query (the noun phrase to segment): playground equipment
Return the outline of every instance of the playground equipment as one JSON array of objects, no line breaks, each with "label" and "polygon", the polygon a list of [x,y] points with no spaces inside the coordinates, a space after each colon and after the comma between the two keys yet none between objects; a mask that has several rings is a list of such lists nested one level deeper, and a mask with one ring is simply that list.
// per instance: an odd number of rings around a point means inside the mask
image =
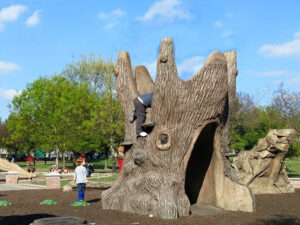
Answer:
[{"label": "playground equipment", "polygon": [[[161,43],[157,63],[157,71],[156,80],[154,84],[146,68],[142,66],[136,68],[136,79],[133,78],[130,58],[128,52],[120,52],[118,58],[115,71],[118,96],[125,119],[125,143],[129,143],[126,148],[122,171],[117,180],[110,189],[102,192],[102,204],[104,209],[119,210],[144,215],[151,215],[167,219],[171,219],[189,215],[191,205],[200,206],[204,204],[218,207],[226,210],[254,212],[255,205],[252,193],[248,187],[237,183],[228,159],[225,155],[228,143],[228,117],[230,113],[231,98],[235,93],[235,81],[237,73],[236,64],[236,51],[224,53],[214,52],[209,55],[201,70],[192,78],[186,81],[181,80],[178,76],[174,56],[173,40],[169,38],[164,38]],[[134,108],[133,101],[138,95],[153,91],[152,109],[147,111],[147,121],[151,116],[151,120],[155,126],[148,128],[148,136],[136,138],[135,131],[135,123],[129,123],[130,114]]]},{"label": "playground equipment", "polygon": [[10,162],[5,159],[0,158],[0,170],[7,171],[14,171],[18,173],[18,177],[21,178],[31,178],[36,177],[36,173],[30,173],[21,168],[19,165]]},{"label": "playground equipment", "polygon": [[235,168],[237,176],[239,182],[249,186],[255,194],[270,193],[293,193],[294,189],[287,175],[286,169],[284,165],[284,158],[288,151],[292,142],[292,138],[296,135],[296,131],[292,129],[278,129],[280,130],[271,129],[265,137],[259,140],[257,145],[250,151],[245,151],[241,152],[235,157],[232,165]]}]

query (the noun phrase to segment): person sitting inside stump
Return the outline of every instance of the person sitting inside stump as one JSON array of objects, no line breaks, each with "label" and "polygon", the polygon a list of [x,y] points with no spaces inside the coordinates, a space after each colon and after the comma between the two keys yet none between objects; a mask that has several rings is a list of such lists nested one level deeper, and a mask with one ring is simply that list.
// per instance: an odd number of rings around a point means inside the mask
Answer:
[{"label": "person sitting inside stump", "polygon": [[76,162],[77,167],[75,169],[74,178],[74,182],[76,182],[77,186],[78,197],[77,201],[84,201],[85,189],[85,188],[87,181],[87,171],[85,167],[83,166],[85,163],[85,159],[80,157],[80,158],[77,159]]},{"label": "person sitting inside stump", "polygon": [[135,99],[133,103],[135,108],[132,115],[130,119],[130,123],[133,123],[135,119],[137,119],[136,126],[136,135],[142,137],[146,137],[147,135],[147,133],[143,131],[142,130],[142,125],[144,122],[146,118],[146,108],[147,108],[151,107],[152,99],[152,93],[147,93],[149,94],[144,94],[139,96],[136,98]]},{"label": "person sitting inside stump", "polygon": [[87,163],[86,167],[87,171],[87,177],[90,177],[93,172],[94,174],[94,168],[92,163],[88,162]]},{"label": "person sitting inside stump", "polygon": [[29,163],[28,162],[26,168],[28,173],[34,173],[36,169],[36,168]]},{"label": "person sitting inside stump", "polygon": [[121,145],[118,149],[117,162],[119,166],[119,173],[122,171],[123,161],[125,151],[125,147]]}]

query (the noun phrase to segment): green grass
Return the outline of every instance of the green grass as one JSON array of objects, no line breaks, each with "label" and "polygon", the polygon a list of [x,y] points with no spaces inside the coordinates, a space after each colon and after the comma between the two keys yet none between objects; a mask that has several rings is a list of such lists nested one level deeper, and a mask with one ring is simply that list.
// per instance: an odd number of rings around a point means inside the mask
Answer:
[{"label": "green grass", "polygon": [[117,177],[116,173],[115,175],[114,173],[112,176],[100,178],[92,178],[88,180],[91,181],[95,181],[108,182],[115,181]]},{"label": "green grass", "polygon": [[71,181],[69,180],[61,180],[61,187],[63,187]]},{"label": "green grass", "polygon": [[[46,185],[46,181],[44,180],[40,181],[34,181],[31,183],[41,185]],[[63,187],[71,181],[69,180],[61,180],[61,187]]]},{"label": "green grass", "polygon": [[299,177],[300,177],[299,164],[300,164],[299,159],[295,158],[287,158],[285,159],[285,163],[287,170],[288,176],[292,178]]},{"label": "green grass", "polygon": [[[104,169],[105,161],[104,159],[96,160],[97,161],[92,161],[92,163],[94,167],[95,172],[105,173],[113,171],[112,170],[112,161],[110,157],[108,160],[108,169],[106,170]],[[50,172],[50,170],[55,162],[56,161],[48,161],[47,160],[46,165],[44,161],[36,161],[35,165],[36,171],[37,172]],[[74,172],[74,170],[76,166],[73,165],[73,163],[68,161],[67,163],[66,161],[66,167],[71,171],[69,172]],[[16,162],[18,165],[25,169],[26,169],[27,163],[28,162]],[[59,161],[59,168],[62,168],[63,166],[63,165],[62,161]],[[116,164],[117,168],[118,168],[117,162]],[[32,165],[34,164],[32,163],[31,163]]]},{"label": "green grass", "polygon": [[46,185],[46,181],[44,180],[40,181],[32,181],[32,184],[43,185],[45,186]]}]

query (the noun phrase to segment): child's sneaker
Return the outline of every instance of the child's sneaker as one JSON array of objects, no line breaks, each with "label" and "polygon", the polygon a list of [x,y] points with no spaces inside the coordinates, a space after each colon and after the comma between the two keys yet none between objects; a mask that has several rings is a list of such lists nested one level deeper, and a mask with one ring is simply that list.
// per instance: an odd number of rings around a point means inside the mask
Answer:
[{"label": "child's sneaker", "polygon": [[146,137],[147,135],[147,133],[146,132],[142,132],[137,135],[141,137]]}]

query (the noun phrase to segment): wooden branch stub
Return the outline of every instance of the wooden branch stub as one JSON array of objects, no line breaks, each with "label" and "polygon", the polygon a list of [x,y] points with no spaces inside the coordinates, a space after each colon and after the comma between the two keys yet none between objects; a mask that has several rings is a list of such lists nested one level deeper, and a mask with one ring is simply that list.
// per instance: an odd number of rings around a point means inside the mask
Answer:
[{"label": "wooden branch stub", "polygon": [[140,95],[148,93],[153,93],[154,88],[154,84],[150,75],[146,67],[142,65],[136,67],[135,72],[136,76],[135,77],[136,81],[137,89]]},{"label": "wooden branch stub", "polygon": [[124,115],[125,123],[125,141],[134,141],[136,137],[135,132],[135,124],[128,121],[134,109],[133,102],[135,98],[139,95],[138,92],[135,81],[133,77],[131,63],[129,55],[127,52],[120,52],[118,58],[116,65],[116,84],[118,92],[118,97],[120,101],[121,108]]},{"label": "wooden branch stub", "polygon": [[132,93],[132,100],[131,98],[132,102],[139,94],[137,89],[136,84],[133,78],[133,74],[132,69],[130,57],[128,53],[129,52],[120,52],[118,57],[118,61],[119,60],[124,62],[126,67],[127,73],[126,73],[129,84],[129,88]]}]

